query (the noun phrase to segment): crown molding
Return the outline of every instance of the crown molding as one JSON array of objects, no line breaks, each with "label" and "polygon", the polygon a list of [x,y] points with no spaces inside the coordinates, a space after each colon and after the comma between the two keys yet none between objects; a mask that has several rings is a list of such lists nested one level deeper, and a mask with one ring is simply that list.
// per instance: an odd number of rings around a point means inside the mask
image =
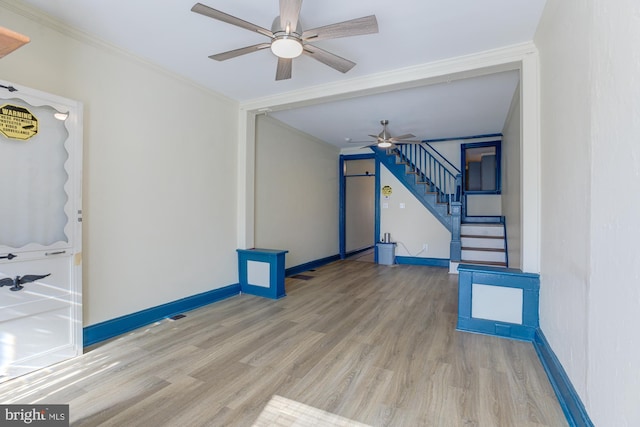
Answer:
[{"label": "crown molding", "polygon": [[518,44],[467,55],[451,58],[347,80],[250,100],[240,104],[241,110],[253,112],[261,109],[268,108],[272,111],[276,111],[342,99],[440,83],[504,71],[520,69],[522,60],[528,55],[537,54],[537,49],[532,42]]}]

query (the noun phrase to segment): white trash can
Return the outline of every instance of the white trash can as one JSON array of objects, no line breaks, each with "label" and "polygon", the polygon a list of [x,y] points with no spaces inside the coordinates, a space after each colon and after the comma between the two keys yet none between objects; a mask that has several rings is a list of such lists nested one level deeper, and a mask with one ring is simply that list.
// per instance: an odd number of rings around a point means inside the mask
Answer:
[{"label": "white trash can", "polygon": [[396,243],[391,242],[389,243],[381,243],[376,244],[377,253],[378,255],[377,260],[379,261],[376,263],[383,265],[391,265],[395,264],[395,249]]}]

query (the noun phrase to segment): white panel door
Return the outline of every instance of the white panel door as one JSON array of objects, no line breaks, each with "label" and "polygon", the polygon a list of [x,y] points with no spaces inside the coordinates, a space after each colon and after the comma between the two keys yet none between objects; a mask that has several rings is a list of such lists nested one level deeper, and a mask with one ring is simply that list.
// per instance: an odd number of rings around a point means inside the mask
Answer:
[{"label": "white panel door", "polygon": [[82,266],[81,223],[82,103],[0,81],[0,198],[2,206],[0,210],[0,382],[10,379],[78,355],[82,353],[82,296],[81,273]]}]

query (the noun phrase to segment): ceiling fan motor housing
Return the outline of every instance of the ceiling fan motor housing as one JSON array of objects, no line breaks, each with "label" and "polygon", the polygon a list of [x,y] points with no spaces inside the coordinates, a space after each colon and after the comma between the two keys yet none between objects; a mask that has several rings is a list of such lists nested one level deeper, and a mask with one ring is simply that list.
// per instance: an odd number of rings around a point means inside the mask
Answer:
[{"label": "ceiling fan motor housing", "polygon": [[302,30],[300,21],[298,21],[296,28],[293,32],[287,23],[286,28],[282,28],[280,15],[274,19],[271,30],[274,36],[271,43],[271,51],[277,56],[283,58],[294,58],[300,56],[303,50],[303,43],[301,38]]}]

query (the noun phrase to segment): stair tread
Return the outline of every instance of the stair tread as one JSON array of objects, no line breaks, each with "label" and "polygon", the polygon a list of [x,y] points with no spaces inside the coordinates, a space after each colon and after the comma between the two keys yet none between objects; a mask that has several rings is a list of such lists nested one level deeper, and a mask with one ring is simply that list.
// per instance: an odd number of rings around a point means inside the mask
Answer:
[{"label": "stair tread", "polygon": [[472,264],[487,265],[496,266],[507,267],[506,262],[484,261],[483,261],[461,260],[459,264]]},{"label": "stair tread", "polygon": [[504,239],[504,236],[483,235],[475,235],[465,234],[461,234],[460,238],[477,238],[496,239]]}]

